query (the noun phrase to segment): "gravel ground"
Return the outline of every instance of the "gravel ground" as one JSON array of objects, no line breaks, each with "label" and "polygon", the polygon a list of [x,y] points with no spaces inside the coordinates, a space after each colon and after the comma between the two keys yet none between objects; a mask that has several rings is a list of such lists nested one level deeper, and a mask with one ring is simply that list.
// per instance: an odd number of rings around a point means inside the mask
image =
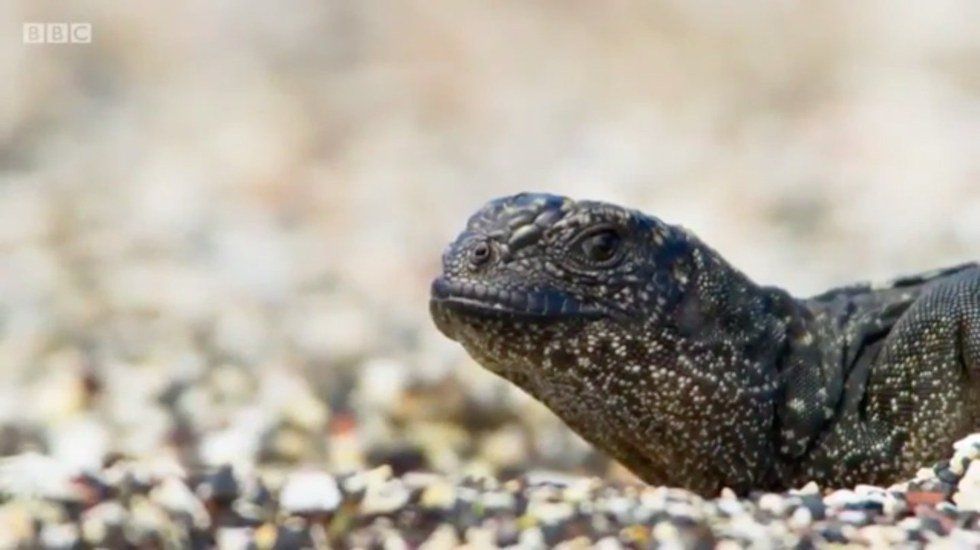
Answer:
[{"label": "gravel ground", "polygon": [[504,482],[491,477],[452,478],[434,473],[408,472],[396,476],[389,465],[349,474],[333,475],[322,470],[262,468],[243,476],[228,466],[191,473],[170,459],[135,461],[116,457],[97,470],[77,475],[52,458],[30,452],[3,460],[0,476],[5,501],[0,510],[0,544],[5,548],[159,547],[182,548],[320,548],[341,547],[386,548],[520,547],[681,548],[789,547],[802,548],[831,544],[948,548],[980,547],[980,438],[980,434],[959,442],[952,460],[921,470],[913,480],[887,488],[865,486],[822,493],[814,484],[784,494],[760,493],[741,499],[727,490],[716,499],[705,500],[685,491],[637,484],[607,484],[597,479],[536,471]]}]

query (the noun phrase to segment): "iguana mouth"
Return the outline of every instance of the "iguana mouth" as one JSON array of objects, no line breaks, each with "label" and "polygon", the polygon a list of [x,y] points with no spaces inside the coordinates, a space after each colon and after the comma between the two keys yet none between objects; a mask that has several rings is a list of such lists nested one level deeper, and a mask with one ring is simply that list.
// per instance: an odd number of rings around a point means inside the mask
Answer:
[{"label": "iguana mouth", "polygon": [[556,290],[536,290],[515,288],[503,289],[480,283],[463,282],[443,277],[439,277],[433,281],[431,288],[431,307],[443,307],[451,311],[482,318],[497,318],[537,320],[554,320],[571,317],[599,317],[604,314],[600,309],[583,304],[572,295]]}]

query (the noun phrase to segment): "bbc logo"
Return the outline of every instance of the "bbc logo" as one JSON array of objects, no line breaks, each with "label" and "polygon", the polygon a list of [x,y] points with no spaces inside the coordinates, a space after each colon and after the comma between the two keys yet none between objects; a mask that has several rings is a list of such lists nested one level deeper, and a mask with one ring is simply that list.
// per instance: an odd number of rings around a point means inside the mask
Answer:
[{"label": "bbc logo", "polygon": [[87,44],[92,42],[92,28],[90,23],[23,23],[23,44]]}]

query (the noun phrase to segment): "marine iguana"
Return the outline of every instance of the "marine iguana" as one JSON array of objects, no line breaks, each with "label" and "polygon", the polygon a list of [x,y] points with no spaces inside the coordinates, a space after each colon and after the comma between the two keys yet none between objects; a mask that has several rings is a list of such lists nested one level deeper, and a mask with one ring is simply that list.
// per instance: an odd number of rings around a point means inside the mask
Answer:
[{"label": "marine iguana", "polygon": [[780,288],[757,285],[687,230],[633,210],[601,202],[577,201],[555,195],[526,193],[494,200],[477,212],[443,255],[443,273],[432,282],[430,311],[439,330],[462,345],[476,361],[544,403],[578,433],[650,483],[678,486],[709,496],[726,486],[743,493],[753,489],[782,490],[814,480],[823,486],[890,483],[939,458],[958,439],[980,429],[980,265],[973,263],[900,279],[881,287],[864,284],[836,289],[808,299],[796,299]]}]

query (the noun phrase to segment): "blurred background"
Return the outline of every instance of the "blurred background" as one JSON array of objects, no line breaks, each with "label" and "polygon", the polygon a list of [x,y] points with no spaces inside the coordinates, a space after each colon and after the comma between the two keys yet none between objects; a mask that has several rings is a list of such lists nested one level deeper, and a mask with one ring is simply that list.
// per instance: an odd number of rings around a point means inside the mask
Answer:
[{"label": "blurred background", "polygon": [[[427,295],[442,249],[473,211],[493,197],[529,189],[622,203],[690,228],[760,283],[779,284],[802,296],[856,280],[879,279],[977,259],[980,250],[980,3],[964,0],[918,2],[550,1],[168,2],[12,0],[0,5],[0,354],[0,455],[37,450],[72,468],[90,469],[119,456],[153,459],[192,470],[230,463],[240,470],[278,471],[309,463],[338,473],[389,462],[395,469],[511,477],[525,471],[547,470],[629,477],[592,451],[542,407],[476,366],[428,320]],[[24,22],[91,22],[92,44],[21,44]]]}]

